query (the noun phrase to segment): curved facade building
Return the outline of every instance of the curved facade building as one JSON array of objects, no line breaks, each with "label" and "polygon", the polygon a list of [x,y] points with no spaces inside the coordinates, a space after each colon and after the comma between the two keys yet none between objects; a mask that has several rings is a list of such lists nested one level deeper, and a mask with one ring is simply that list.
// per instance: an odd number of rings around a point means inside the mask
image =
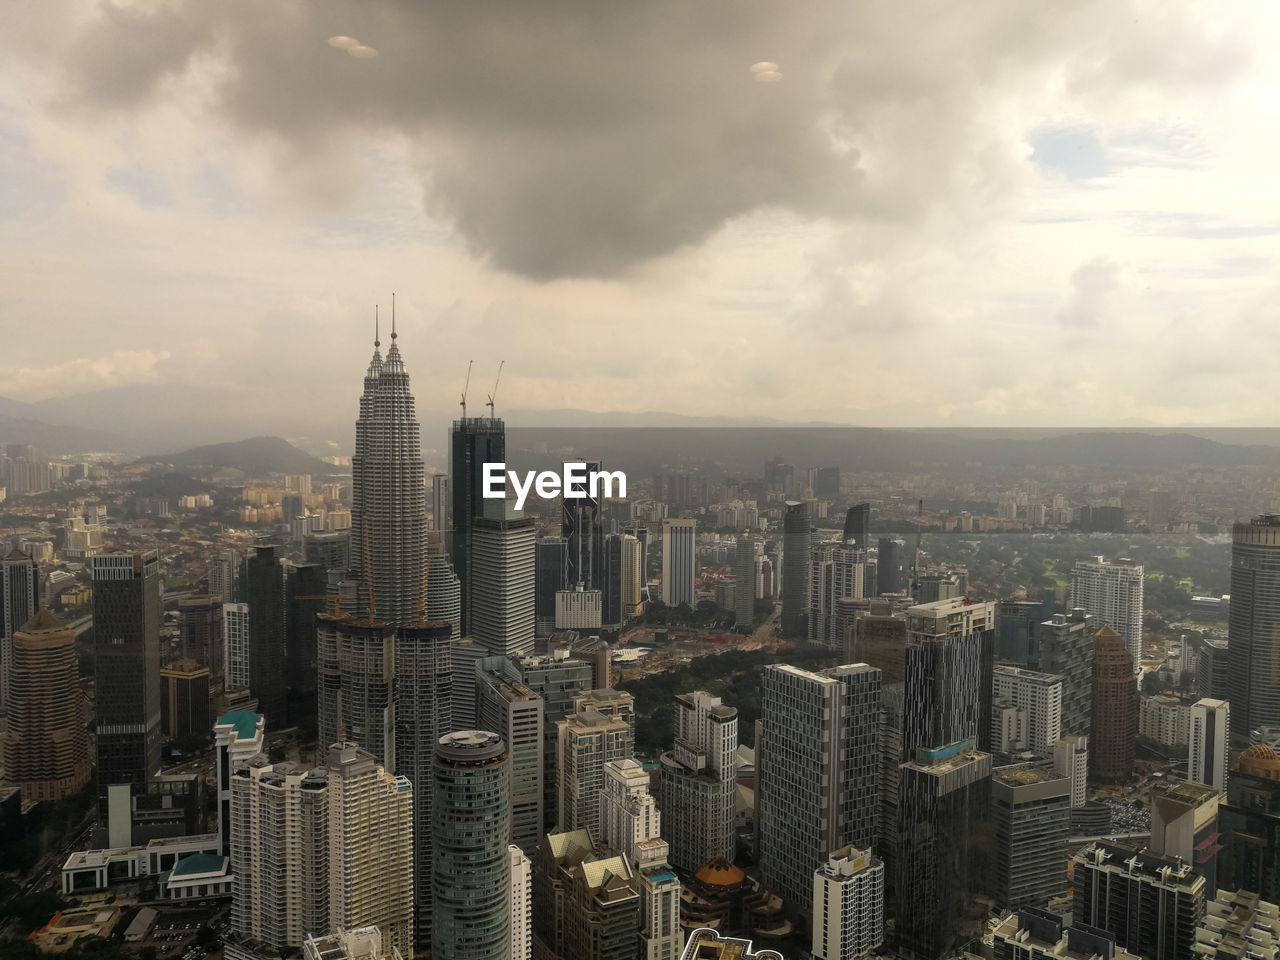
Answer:
[{"label": "curved facade building", "polygon": [[357,620],[347,615],[320,614],[316,618],[317,640],[317,702],[319,743],[353,741],[390,769],[394,769],[395,761],[393,689],[395,668],[395,629],[382,621]]},{"label": "curved facade building", "polygon": [[1089,756],[1095,776],[1105,780],[1121,780],[1129,777],[1133,771],[1138,724],[1139,699],[1133,659],[1121,634],[1106,625],[1094,633],[1093,720]]},{"label": "curved facade building", "polygon": [[1231,704],[1233,742],[1241,745],[1251,743],[1251,732],[1264,725],[1280,724],[1280,515],[1264,515],[1234,526],[1231,565],[1231,598],[1228,635],[1228,699]]},{"label": "curved facade building", "polygon": [[434,811],[432,881],[434,898],[432,936],[432,955],[460,960],[506,960],[511,956],[509,899],[510,867],[508,840],[510,832],[509,795],[510,765],[506,744],[497,733],[467,729],[441,737],[435,747],[433,770]]},{"label": "curved facade building", "polygon": [[807,620],[809,604],[809,569],[812,540],[812,525],[808,504],[796,501],[787,501],[783,524],[783,543],[781,601],[781,631],[783,636],[804,638],[807,634]]}]

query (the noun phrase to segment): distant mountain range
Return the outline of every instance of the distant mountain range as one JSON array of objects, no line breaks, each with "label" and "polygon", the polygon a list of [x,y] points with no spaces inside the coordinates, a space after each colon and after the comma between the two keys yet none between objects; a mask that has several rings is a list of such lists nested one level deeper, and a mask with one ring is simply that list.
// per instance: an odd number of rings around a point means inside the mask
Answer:
[{"label": "distant mountain range", "polygon": [[240,441],[200,446],[179,453],[145,458],[142,462],[161,464],[185,471],[212,470],[234,468],[253,476],[275,473],[330,475],[341,470],[306,453],[279,437],[263,436]]}]

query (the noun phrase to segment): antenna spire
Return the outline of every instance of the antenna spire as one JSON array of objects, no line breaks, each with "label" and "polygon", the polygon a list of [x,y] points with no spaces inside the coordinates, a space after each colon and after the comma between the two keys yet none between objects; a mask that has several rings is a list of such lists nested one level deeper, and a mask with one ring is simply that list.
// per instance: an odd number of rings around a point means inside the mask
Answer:
[{"label": "antenna spire", "polygon": [[397,337],[395,315],[395,294],[393,291],[392,296],[392,318],[391,337],[392,341],[395,341]]},{"label": "antenna spire", "polygon": [[375,303],[375,349],[380,348],[379,316],[378,311],[378,305]]}]

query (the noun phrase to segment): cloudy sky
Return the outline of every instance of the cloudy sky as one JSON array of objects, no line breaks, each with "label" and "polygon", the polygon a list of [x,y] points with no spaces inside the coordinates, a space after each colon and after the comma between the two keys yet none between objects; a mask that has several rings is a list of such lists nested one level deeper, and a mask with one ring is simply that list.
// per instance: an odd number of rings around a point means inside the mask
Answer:
[{"label": "cloudy sky", "polygon": [[125,386],[216,433],[348,430],[371,345],[374,305],[397,293],[400,336],[424,422],[453,415],[469,358],[477,360],[471,406],[479,411],[499,360],[506,359],[498,412],[577,408],[902,425],[1276,424],[1280,410],[1276,329],[1280,126],[1280,12],[1273,3],[1148,2],[657,0],[634,4],[561,0],[224,0],[44,1],[10,6],[0,51],[0,394],[36,403]]}]

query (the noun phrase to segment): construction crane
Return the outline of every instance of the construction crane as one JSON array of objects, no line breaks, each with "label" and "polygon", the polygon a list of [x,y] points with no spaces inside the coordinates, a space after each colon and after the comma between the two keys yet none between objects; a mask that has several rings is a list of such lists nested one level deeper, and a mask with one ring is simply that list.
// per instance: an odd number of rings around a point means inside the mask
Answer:
[{"label": "construction crane", "polygon": [[489,409],[490,420],[494,418],[494,406],[501,375],[503,368],[505,364],[505,360],[501,360],[495,383],[492,393],[488,394],[488,401],[486,405]]},{"label": "construction crane", "polygon": [[463,391],[462,391],[460,403],[462,419],[466,420],[466,400],[469,387],[469,381],[474,361],[470,359],[467,373]]},{"label": "construction crane", "polygon": [[343,595],[307,595],[294,597],[297,600],[320,600],[333,602],[333,608],[331,612],[333,616],[341,616],[341,611],[339,605],[341,601],[354,599],[354,597]]}]

